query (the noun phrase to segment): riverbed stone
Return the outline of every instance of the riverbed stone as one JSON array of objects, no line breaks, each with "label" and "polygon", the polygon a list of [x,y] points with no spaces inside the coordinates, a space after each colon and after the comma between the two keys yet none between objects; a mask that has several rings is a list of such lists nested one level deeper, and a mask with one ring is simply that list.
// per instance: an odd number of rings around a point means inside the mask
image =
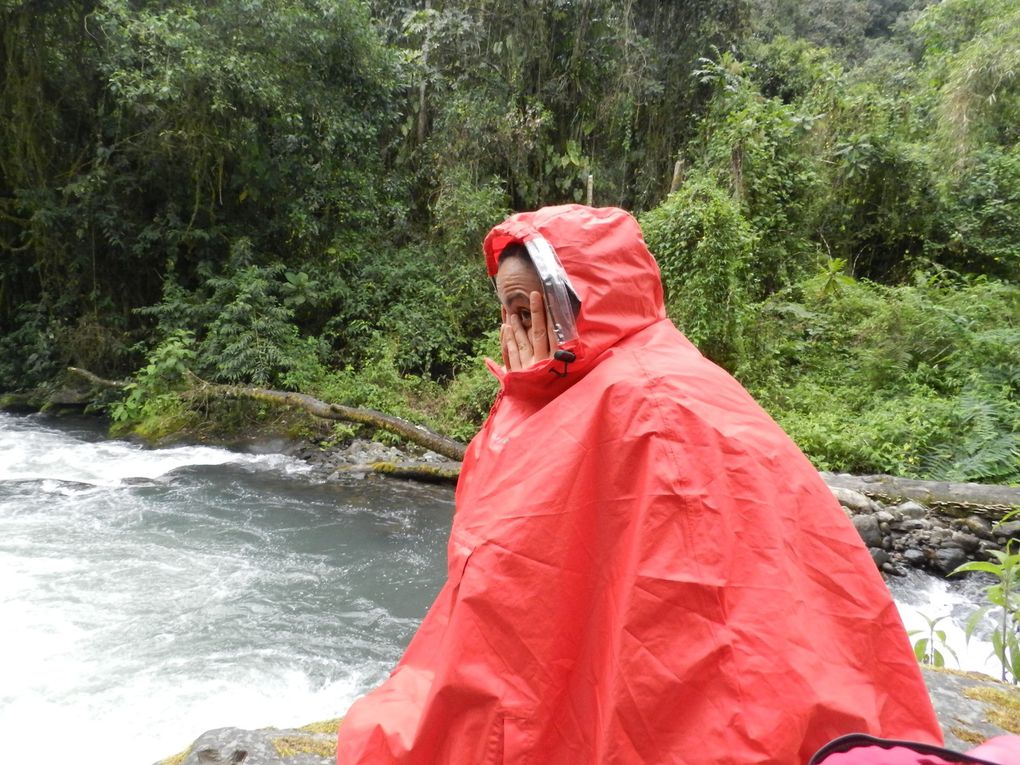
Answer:
[{"label": "riverbed stone", "polygon": [[964,751],[989,738],[1008,733],[1020,733],[1020,690],[979,673],[935,668],[924,666],[922,673],[948,748]]},{"label": "riverbed stone", "polygon": [[340,721],[332,720],[321,723],[314,723],[299,729],[277,729],[273,728],[250,730],[229,727],[210,730],[200,736],[187,751],[161,761],[158,765],[210,765],[214,763],[225,765],[334,765],[336,756],[336,732]]},{"label": "riverbed stone", "polygon": [[877,509],[876,503],[863,494],[854,490],[838,487],[830,487],[829,488],[840,504],[849,510],[854,514],[869,514],[873,512]]},{"label": "riverbed stone", "polygon": [[989,540],[993,539],[992,526],[989,521],[981,517],[972,515],[962,520],[959,526],[964,530],[984,540]]},{"label": "riverbed stone", "polygon": [[871,555],[872,559],[878,568],[882,568],[890,562],[890,556],[884,549],[877,547],[869,547],[869,552]]},{"label": "riverbed stone", "polygon": [[[939,723],[943,731],[946,748],[966,752],[980,742],[999,735],[1020,733],[1020,690],[979,673],[922,666],[922,674]],[[190,748],[155,765],[328,765],[334,765],[336,733],[340,720],[332,720],[296,729],[245,730],[236,728],[221,728],[202,734]]]},{"label": "riverbed stone", "polygon": [[908,548],[903,553],[904,560],[910,565],[914,567],[923,567],[926,561],[926,555],[922,550],[915,548]]},{"label": "riverbed stone", "polygon": [[946,547],[941,547],[936,550],[932,560],[933,565],[936,569],[944,574],[948,574],[959,566],[968,561],[968,556],[961,548],[948,546]]},{"label": "riverbed stone", "polygon": [[1009,522],[997,524],[994,528],[995,533],[1001,537],[1010,538],[1020,538],[1020,521],[1007,521]]},{"label": "riverbed stone", "polygon": [[872,515],[859,515],[853,517],[852,522],[865,545],[869,547],[882,548],[882,533],[878,520]]},{"label": "riverbed stone", "polygon": [[905,532],[931,528],[930,525],[925,519],[916,518],[908,518],[906,519],[900,520],[892,524],[894,528]]},{"label": "riverbed stone", "polygon": [[901,518],[909,518],[918,519],[926,517],[928,510],[922,505],[913,501],[908,501],[895,506],[892,512]]},{"label": "riverbed stone", "polygon": [[972,553],[979,550],[981,541],[977,536],[961,532],[953,532],[950,538],[950,543],[955,546],[959,547],[968,553]]}]

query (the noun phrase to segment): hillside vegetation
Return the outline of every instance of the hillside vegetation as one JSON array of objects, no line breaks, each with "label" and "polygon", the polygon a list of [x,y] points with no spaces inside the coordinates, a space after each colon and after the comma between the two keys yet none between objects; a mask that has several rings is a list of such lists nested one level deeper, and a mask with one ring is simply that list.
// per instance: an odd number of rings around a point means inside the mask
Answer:
[{"label": "hillside vegetation", "polygon": [[0,0],[0,391],[49,385],[71,363],[107,377],[134,377],[126,397],[108,403],[118,428],[159,435],[209,420],[237,424],[237,405],[180,396],[199,378],[306,392],[326,400],[374,407],[467,439],[487,413],[495,387],[479,360],[496,352],[497,307],[479,255],[483,234],[510,211],[585,199],[590,175],[594,202],[634,210],[662,267],[671,317],[708,356],[738,376],[821,468],[960,480],[1020,483],[1020,46],[1020,0],[848,0],[682,2],[553,0],[524,4],[507,0]]}]

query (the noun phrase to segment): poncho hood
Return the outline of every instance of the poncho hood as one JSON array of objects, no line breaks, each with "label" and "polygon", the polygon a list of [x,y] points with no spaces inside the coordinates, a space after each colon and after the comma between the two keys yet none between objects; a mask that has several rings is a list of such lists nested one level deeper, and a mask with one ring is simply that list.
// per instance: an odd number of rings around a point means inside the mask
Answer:
[{"label": "poncho hood", "polygon": [[467,450],[457,489],[446,582],[391,677],[352,707],[339,731],[339,765],[670,765],[803,765],[814,751],[837,736],[853,732],[938,743],[942,739],[917,664],[890,596],[859,536],[809,461],[731,376],[707,360],[665,319],[659,273],[633,219],[622,211],[566,206],[517,215],[493,229],[484,245],[490,275],[506,245],[539,234],[551,243],[579,293],[578,360],[563,379],[540,364],[519,372],[496,370],[504,383],[488,419]]},{"label": "poncho hood", "polygon": [[[511,244],[522,244],[540,235],[552,244],[581,301],[581,309],[577,318],[578,340],[565,346],[578,357],[569,367],[570,378],[560,383],[548,370],[559,365],[554,360],[514,375],[519,385],[546,390],[546,395],[554,395],[586,373],[602,353],[623,339],[666,317],[659,267],[646,246],[638,224],[632,216],[618,208],[590,208],[577,205],[562,205],[514,215],[491,230],[484,240],[483,249],[489,276],[496,276],[500,254]],[[502,381],[506,375],[501,368],[490,364],[490,368]]]}]

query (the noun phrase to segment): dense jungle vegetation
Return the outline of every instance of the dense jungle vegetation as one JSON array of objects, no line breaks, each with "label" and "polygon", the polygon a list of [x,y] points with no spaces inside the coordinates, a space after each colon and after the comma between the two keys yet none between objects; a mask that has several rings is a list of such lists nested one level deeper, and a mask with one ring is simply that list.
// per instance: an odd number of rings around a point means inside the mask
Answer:
[{"label": "dense jungle vegetation", "polygon": [[0,391],[50,385],[69,364],[134,381],[127,398],[108,403],[119,427],[153,435],[236,415],[237,404],[197,405],[181,395],[195,378],[304,391],[326,400],[370,406],[467,438],[487,412],[495,386],[479,359],[496,353],[498,310],[479,255],[483,234],[510,211],[584,199],[590,173],[595,202],[634,210],[663,269],[672,317],[703,351],[740,378],[822,469],[1020,483],[1020,45],[1020,0],[676,0],[484,0],[0,0]]}]

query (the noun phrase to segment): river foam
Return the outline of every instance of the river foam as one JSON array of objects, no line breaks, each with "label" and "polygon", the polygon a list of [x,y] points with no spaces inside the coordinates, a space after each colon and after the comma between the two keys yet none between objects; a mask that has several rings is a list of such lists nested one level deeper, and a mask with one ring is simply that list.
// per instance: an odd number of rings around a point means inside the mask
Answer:
[{"label": "river foam", "polygon": [[451,493],[434,487],[316,484],[303,477],[304,464],[280,455],[252,455],[204,446],[154,450],[38,419],[0,416],[0,626],[0,734],[6,760],[13,762],[66,758],[85,765],[150,763],[184,748],[205,729],[221,726],[255,727],[297,725],[341,715],[355,697],[381,681],[398,658],[440,584]]}]

